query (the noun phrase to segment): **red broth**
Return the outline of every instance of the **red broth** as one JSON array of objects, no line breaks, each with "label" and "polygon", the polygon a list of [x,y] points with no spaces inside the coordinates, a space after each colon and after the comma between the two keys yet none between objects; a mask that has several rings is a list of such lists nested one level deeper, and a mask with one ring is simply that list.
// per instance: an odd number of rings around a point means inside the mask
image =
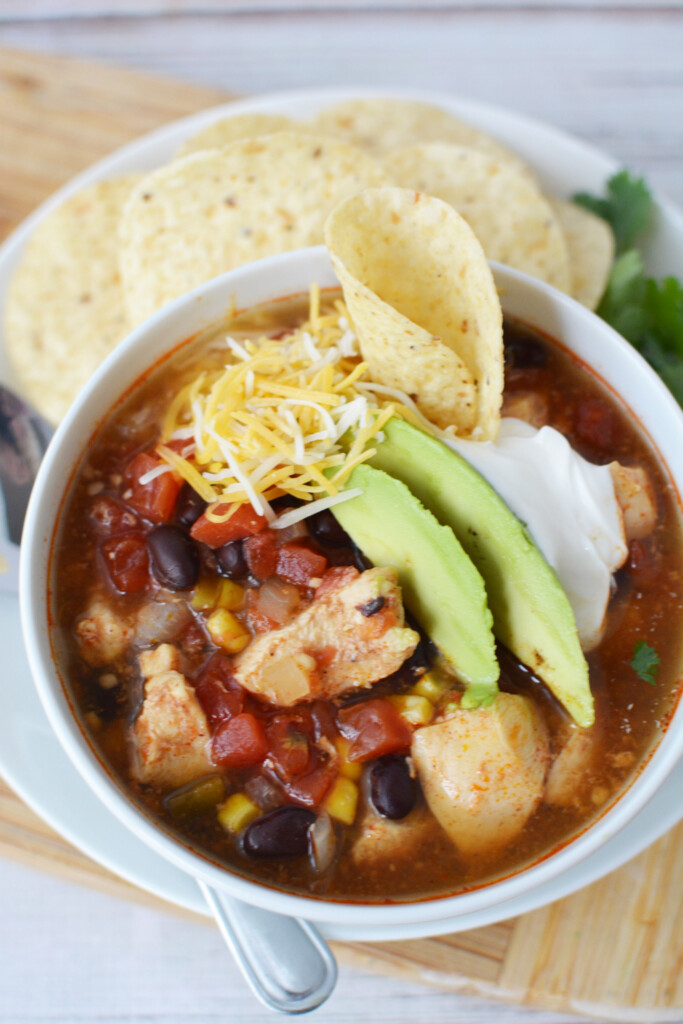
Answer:
[{"label": "red broth", "polygon": [[[212,640],[195,586],[168,593],[154,573],[150,536],[162,523],[188,535],[202,505],[168,473],[141,487],[166,406],[181,382],[193,377],[199,365],[218,358],[211,337],[179,351],[148,377],[111,413],[85,453],[66,500],[53,553],[55,633],[59,667],[89,741],[131,798],[164,828],[201,853],[243,875],[294,892],[335,899],[381,901],[451,894],[520,869],[571,838],[606,808],[644,762],[670,716],[679,692],[683,591],[680,523],[676,495],[651,447],[627,411],[588,370],[557,345],[517,324],[506,323],[506,408],[557,428],[590,461],[642,466],[656,494],[656,526],[647,536],[631,541],[628,560],[616,576],[604,638],[588,658],[597,714],[592,759],[562,806],[541,802],[513,843],[474,861],[463,858],[424,804],[408,755],[412,731],[389,698],[408,693],[436,655],[427,637],[400,669],[368,690],[286,707],[272,706],[241,688],[234,678],[233,659]],[[283,539],[246,517],[218,563],[214,538],[196,530],[200,579],[216,588],[228,583],[244,593],[233,614],[250,636],[278,628],[321,598],[308,584],[312,577],[330,587],[364,569],[364,560],[328,513],[308,521]],[[162,639],[179,652],[183,678],[199,701],[210,734],[213,762],[198,785],[152,784],[136,777],[130,736],[144,697],[139,651],[155,648]],[[571,729],[566,715],[543,685],[502,648],[500,689],[529,696],[545,721],[555,757]],[[78,626],[94,592],[117,629],[123,623],[129,635],[116,655],[89,665]],[[219,819],[218,808],[237,793],[270,818],[262,832],[229,831]],[[285,331],[302,317],[302,305],[261,308],[235,326],[244,332]],[[360,799],[352,822],[326,817],[316,833],[317,855],[312,855],[308,828],[337,792],[341,799],[351,783]],[[660,659],[654,686],[640,678],[631,665],[635,643],[645,639]],[[368,812],[371,800],[390,808],[406,802],[415,809],[398,821]],[[251,856],[258,843],[284,843],[282,857]]]}]

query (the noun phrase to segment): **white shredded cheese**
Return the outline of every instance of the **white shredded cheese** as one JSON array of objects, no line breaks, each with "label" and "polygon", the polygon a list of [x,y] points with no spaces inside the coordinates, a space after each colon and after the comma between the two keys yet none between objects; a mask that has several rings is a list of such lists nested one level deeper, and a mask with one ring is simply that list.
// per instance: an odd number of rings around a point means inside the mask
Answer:
[{"label": "white shredded cheese", "polygon": [[[355,466],[373,456],[373,439],[390,416],[396,414],[417,422],[407,403],[389,401],[379,392],[362,388],[367,368],[359,356],[357,339],[339,300],[331,310],[320,310],[318,291],[312,287],[309,322],[281,338],[251,337],[245,341],[226,336],[225,343],[232,357],[224,365],[205,370],[179,390],[167,412],[158,454],[209,501],[209,514],[219,506],[249,502],[257,513],[276,518],[268,501],[285,493],[308,504],[341,493]],[[188,439],[189,449],[181,455],[164,447],[173,435]]]},{"label": "white shredded cheese", "polygon": [[232,337],[229,336],[225,338],[228,349],[229,348],[233,355],[245,362],[249,361],[251,357],[245,347]]},{"label": "white shredded cheese", "polygon": [[318,513],[361,495],[363,491],[359,488],[350,488],[335,496],[329,496],[288,511],[269,524],[274,529],[284,529],[294,524]]},{"label": "white shredded cheese", "polygon": [[139,477],[139,484],[145,486],[160,476],[173,471],[173,467],[167,464],[161,464]]}]

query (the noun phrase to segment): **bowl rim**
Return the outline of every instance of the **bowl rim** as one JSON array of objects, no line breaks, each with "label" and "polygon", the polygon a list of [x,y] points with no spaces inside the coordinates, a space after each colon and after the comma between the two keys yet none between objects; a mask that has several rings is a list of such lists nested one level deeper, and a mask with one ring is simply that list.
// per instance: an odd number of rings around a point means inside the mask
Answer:
[{"label": "bowl rim", "polygon": [[[142,374],[126,368],[135,355],[148,367],[157,359],[140,359],[149,335],[168,332],[167,352],[196,331],[188,330],[177,339],[172,327],[185,315],[200,321],[205,302],[227,305],[235,291],[253,286],[262,297],[238,303],[240,308],[296,293],[306,293],[313,274],[322,288],[337,284],[326,249],[321,246],[269,257],[224,274],[174,301],[133,331],[101,365],[59,426],[39,471],[27,513],[20,561],[20,599],[22,626],[31,670],[41,702],[59,741],[77,770],[111,812],[143,842],[181,869],[249,903],[289,915],[343,925],[385,925],[420,922],[437,922],[503,904],[550,881],[594,852],[638,813],[668,776],[683,752],[683,708],[679,705],[664,734],[629,785],[606,811],[569,841],[530,864],[498,880],[456,894],[380,904],[323,899],[286,892],[241,876],[189,848],[136,806],[115,777],[99,759],[71,710],[64,685],[53,662],[46,596],[54,531],[65,491],[86,440],[100,427],[103,407],[107,412]],[[590,334],[599,333],[608,358],[599,366],[584,358],[609,388],[613,359],[638,379],[641,388],[656,399],[653,416],[677,423],[679,432],[683,432],[683,413],[655,373],[612,328],[569,297],[520,272],[492,263],[497,285],[502,292],[504,307],[511,294],[532,297]],[[680,492],[683,488],[683,455],[675,472],[640,415],[634,413]],[[127,378],[118,384],[114,401],[108,392],[111,373]],[[61,459],[69,445],[77,451],[76,461],[70,458],[66,474]],[[214,316],[201,325],[199,329],[221,319]],[[633,410],[632,395],[621,399]],[[276,280],[279,285],[267,287],[263,283]],[[55,508],[55,489],[61,496]]]}]

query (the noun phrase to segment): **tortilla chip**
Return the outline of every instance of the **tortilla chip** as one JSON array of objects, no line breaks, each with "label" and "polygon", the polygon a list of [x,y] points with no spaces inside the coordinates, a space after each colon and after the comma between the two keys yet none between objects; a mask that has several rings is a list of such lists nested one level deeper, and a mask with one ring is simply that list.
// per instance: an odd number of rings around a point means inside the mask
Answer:
[{"label": "tortilla chip", "polygon": [[615,256],[615,242],[612,230],[606,221],[575,203],[559,200],[551,200],[551,205],[564,232],[569,254],[573,297],[590,309],[596,309],[605,290]]},{"label": "tortilla chip", "polygon": [[131,196],[121,222],[121,265],[127,306],[132,323],[140,323],[163,305],[223,272],[269,255],[322,243],[325,217],[341,199],[367,186],[384,185],[387,176],[379,164],[366,154],[333,139],[297,133],[280,133],[237,142],[221,150],[202,151],[177,160],[145,177]]},{"label": "tortilla chip", "polygon": [[475,148],[496,158],[513,164],[531,176],[532,172],[519,157],[495,139],[439,108],[426,103],[404,99],[375,97],[345,101],[323,111],[311,121],[311,129],[317,133],[337,137],[377,155],[421,142],[442,141]]},{"label": "tortilla chip", "polygon": [[468,222],[480,241],[488,258],[508,265],[540,279],[566,292],[571,290],[569,254],[563,231],[549,203],[530,179],[507,162],[493,158],[474,149],[447,143],[434,142],[414,146],[386,155],[382,161],[395,184],[431,194],[451,204]]},{"label": "tortilla chip", "polygon": [[223,148],[233,142],[248,138],[252,138],[283,131],[298,131],[300,126],[290,118],[280,115],[253,113],[223,118],[211,124],[196,135],[186,141],[178,154],[178,158],[202,150]]},{"label": "tortilla chip", "polygon": [[487,441],[497,434],[503,387],[502,313],[493,277],[479,242],[463,218],[447,204],[436,198],[397,188],[370,189],[344,200],[330,215],[325,226],[326,242],[373,381],[410,393],[425,416],[443,429],[453,424],[457,434]]},{"label": "tortilla chip", "polygon": [[10,284],[5,307],[5,335],[7,348],[20,388],[46,419],[55,424],[62,418],[78,393],[101,362],[129,332],[119,272],[117,231],[120,212],[140,176],[131,175],[86,187],[43,219],[32,235]]}]

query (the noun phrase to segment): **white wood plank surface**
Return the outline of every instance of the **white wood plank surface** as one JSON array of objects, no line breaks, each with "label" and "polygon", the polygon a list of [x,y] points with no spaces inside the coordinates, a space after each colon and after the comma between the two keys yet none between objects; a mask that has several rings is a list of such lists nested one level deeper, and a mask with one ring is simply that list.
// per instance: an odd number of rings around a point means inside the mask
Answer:
[{"label": "white wood plank surface", "polygon": [[[386,84],[440,89],[495,103],[545,120],[600,146],[641,173],[655,186],[683,204],[683,9],[680,2],[564,0],[560,2],[493,0],[484,4],[435,0],[428,6],[399,2],[256,0],[255,4],[201,0],[0,0],[1,45],[71,54],[165,73],[243,93],[317,85]],[[0,860],[0,1024],[118,1024],[274,1020],[252,998],[213,929],[113,900]],[[313,1019],[320,1024],[373,1021],[397,1024],[557,1024],[580,1019],[497,1005],[342,969],[338,992]]]},{"label": "white wood plank surface", "polygon": [[[4,1024],[178,1024],[182,1022],[248,1024],[278,1019],[258,1004],[237,971],[215,928],[135,906],[47,877],[12,863],[0,860],[0,1020]],[[535,1013],[373,975],[341,967],[339,985],[327,1004],[310,1017],[319,1024],[414,1024],[538,1024],[585,1024],[585,1019],[556,1013]]]},{"label": "white wood plank surface", "polygon": [[631,8],[680,10],[680,0],[657,0],[656,4],[646,0],[529,0],[521,6],[516,0],[428,0],[420,5],[412,0],[307,0],[64,0],[58,3],[53,0],[0,0],[0,19],[19,21],[33,19],[64,19],[77,16],[91,19],[99,17],[129,15],[136,17],[171,14],[216,12],[220,13],[278,11],[364,10],[385,9],[414,10],[419,7],[435,9],[512,8],[582,8],[622,10]]},{"label": "white wood plank surface", "polygon": [[85,56],[220,86],[233,93],[250,93],[317,85],[380,84],[435,88],[498,104],[545,120],[607,150],[624,163],[645,174],[653,185],[679,203],[683,202],[683,10],[666,10],[649,6],[638,10],[520,9],[301,12],[94,19],[51,20],[0,24],[0,38],[5,45]]}]

